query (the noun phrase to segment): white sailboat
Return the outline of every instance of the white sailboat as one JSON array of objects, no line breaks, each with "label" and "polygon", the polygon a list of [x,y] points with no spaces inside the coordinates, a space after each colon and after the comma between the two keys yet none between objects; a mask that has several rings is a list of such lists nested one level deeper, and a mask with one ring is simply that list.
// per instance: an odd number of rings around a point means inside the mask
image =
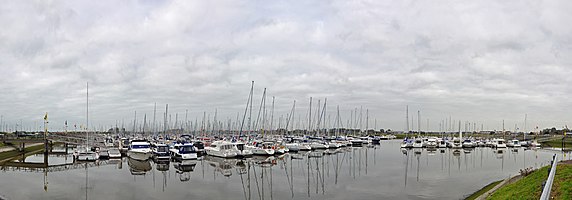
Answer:
[{"label": "white sailboat", "polygon": [[406,107],[406,128],[405,137],[401,144],[400,145],[401,148],[411,148],[413,147],[413,143],[408,139],[409,129],[408,111],[408,104]]},{"label": "white sailboat", "polygon": [[423,146],[423,139],[421,138],[420,131],[420,111],[418,111],[418,134],[416,138],[414,139],[413,148],[423,148],[424,144]]},{"label": "white sailboat", "polygon": [[459,120],[459,136],[458,138],[454,138],[451,144],[451,148],[458,149],[462,148],[462,134],[461,127],[461,123]]},{"label": "white sailboat", "polygon": [[75,152],[74,153],[74,158],[78,161],[94,161],[98,159],[99,159],[99,155],[95,152],[91,151],[89,147],[89,95],[89,86],[87,82],[86,87],[86,142],[85,147],[78,147],[77,151]]}]

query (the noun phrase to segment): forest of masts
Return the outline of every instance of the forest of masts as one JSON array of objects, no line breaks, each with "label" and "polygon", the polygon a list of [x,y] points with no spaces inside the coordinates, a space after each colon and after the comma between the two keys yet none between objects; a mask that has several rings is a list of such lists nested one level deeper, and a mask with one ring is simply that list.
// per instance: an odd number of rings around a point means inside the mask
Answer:
[{"label": "forest of masts", "polygon": [[149,135],[174,134],[189,134],[197,136],[246,135],[256,134],[263,135],[289,134],[290,135],[328,135],[365,134],[373,134],[377,125],[377,120],[374,120],[374,129],[369,129],[369,109],[363,109],[363,107],[353,109],[350,113],[350,117],[343,124],[338,105],[333,114],[327,110],[327,98],[322,100],[314,101],[311,96],[309,100],[309,108],[306,112],[304,118],[296,112],[296,103],[295,99],[289,112],[278,116],[274,113],[275,103],[275,96],[269,101],[265,87],[259,104],[255,105],[253,95],[253,84],[243,113],[238,112],[235,118],[226,117],[225,119],[219,119],[218,109],[215,109],[214,113],[203,112],[202,116],[197,116],[193,119],[189,119],[188,110],[185,111],[184,118],[177,113],[173,114],[169,114],[169,104],[165,105],[165,109],[161,117],[162,122],[157,123],[157,107],[155,103],[152,117],[148,117],[144,113],[143,120],[137,121],[137,111],[131,124],[131,130],[124,126],[124,121],[119,127],[119,121],[110,131],[111,133],[124,134],[142,134]]}]

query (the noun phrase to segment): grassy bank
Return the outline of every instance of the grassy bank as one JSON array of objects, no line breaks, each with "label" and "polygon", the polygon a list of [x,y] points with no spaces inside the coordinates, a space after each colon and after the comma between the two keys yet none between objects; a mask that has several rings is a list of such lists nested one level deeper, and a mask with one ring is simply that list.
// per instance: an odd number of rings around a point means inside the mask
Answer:
[{"label": "grassy bank", "polygon": [[[550,147],[557,148],[561,148],[563,147],[561,139],[555,139],[557,140],[552,140],[544,142],[541,143],[543,147]],[[568,149],[572,148],[572,142],[571,140],[567,138],[564,142],[564,146],[567,150]]]},{"label": "grassy bank", "polygon": [[569,162],[560,163],[557,167],[556,175],[554,180],[553,185],[551,192],[551,196],[555,199],[572,199],[572,162],[568,161]]},{"label": "grassy bank", "polygon": [[42,145],[36,145],[38,146],[33,146],[25,148],[24,152],[20,152],[16,150],[8,151],[9,152],[4,152],[0,153],[0,161],[2,161],[6,159],[12,158],[16,156],[20,155],[23,153],[27,153],[41,150],[45,147]]},{"label": "grassy bank", "polygon": [[492,200],[501,199],[539,199],[542,192],[542,188],[543,182],[547,179],[548,175],[548,167],[543,167],[518,181],[507,185],[500,188],[491,195],[488,199],[494,199]]},{"label": "grassy bank", "polygon": [[473,200],[480,196],[486,192],[490,190],[497,185],[503,181],[504,180],[498,180],[500,181],[493,182],[484,187],[478,191],[472,194],[464,200]]}]

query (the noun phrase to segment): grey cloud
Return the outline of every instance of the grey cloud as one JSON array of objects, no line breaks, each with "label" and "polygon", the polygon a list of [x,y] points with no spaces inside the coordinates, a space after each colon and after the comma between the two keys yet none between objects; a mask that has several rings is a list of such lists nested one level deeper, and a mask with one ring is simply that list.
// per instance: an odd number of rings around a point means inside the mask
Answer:
[{"label": "grey cloud", "polygon": [[150,117],[155,101],[162,112],[168,102],[172,114],[183,115],[188,108],[192,119],[201,119],[204,111],[213,116],[216,108],[221,119],[235,119],[238,112],[243,112],[251,81],[255,81],[255,106],[259,102],[262,89],[267,87],[269,96],[276,96],[276,114],[285,115],[297,99],[297,112],[303,119],[308,108],[309,97],[320,99],[328,98],[329,110],[333,111],[336,105],[340,105],[344,120],[349,118],[350,111],[361,106],[370,110],[371,119],[377,119],[384,128],[403,129],[405,104],[413,110],[421,109],[423,118],[430,118],[434,130],[438,127],[437,123],[450,115],[455,119],[479,122],[492,129],[498,129],[503,118],[509,123],[522,123],[524,113],[528,113],[532,124],[558,127],[571,122],[566,114],[570,107],[571,59],[565,56],[571,54],[572,29],[564,19],[570,18],[571,3],[563,1],[478,1],[472,2],[442,1],[438,3],[425,1],[311,1],[291,2],[279,1],[265,2],[213,1],[203,2],[173,1],[72,1],[8,2],[0,6],[0,22],[4,29],[0,34],[0,113],[11,125],[21,121],[28,126],[40,121],[44,112],[49,112],[55,129],[61,128],[64,120],[83,124],[85,112],[85,83],[90,82],[90,96],[93,124],[100,126],[114,125],[118,120],[130,123],[136,109],[140,120],[145,112]]}]

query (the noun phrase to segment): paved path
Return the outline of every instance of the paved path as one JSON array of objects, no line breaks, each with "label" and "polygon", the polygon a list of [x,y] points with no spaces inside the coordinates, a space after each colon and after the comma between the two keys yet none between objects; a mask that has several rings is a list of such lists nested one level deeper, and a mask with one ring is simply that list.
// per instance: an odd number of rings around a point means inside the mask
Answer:
[{"label": "paved path", "polygon": [[2,146],[4,147],[0,147],[0,153],[1,153],[14,150],[15,148],[11,146]]},{"label": "paved path", "polygon": [[[12,146],[2,146],[4,147],[0,147],[0,153],[6,152],[9,151],[15,150],[16,148]],[[35,143],[33,144],[26,144],[26,148],[29,147],[41,145],[43,145],[43,143]]]}]

